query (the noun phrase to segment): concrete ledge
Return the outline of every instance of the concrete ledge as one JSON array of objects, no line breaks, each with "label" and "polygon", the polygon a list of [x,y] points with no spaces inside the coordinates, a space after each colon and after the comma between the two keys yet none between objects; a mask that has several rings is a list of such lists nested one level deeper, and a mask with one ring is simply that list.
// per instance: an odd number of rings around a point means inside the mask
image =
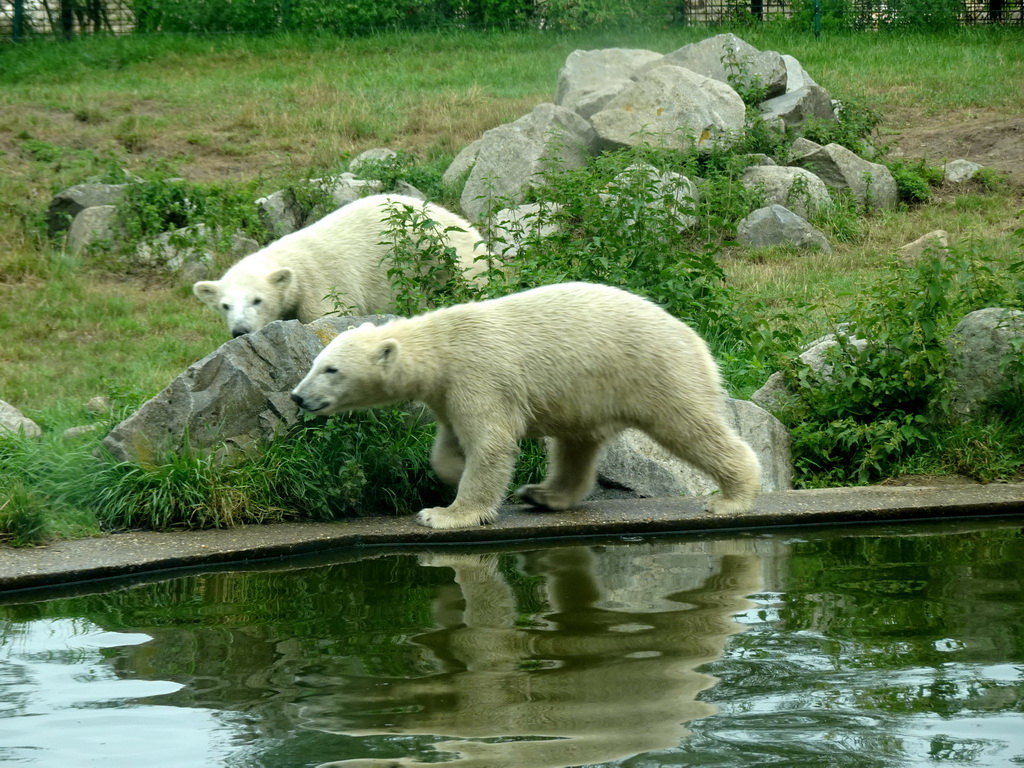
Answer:
[{"label": "concrete ledge", "polygon": [[138,532],[56,543],[41,548],[21,549],[0,546],[0,598],[11,598],[10,592],[185,568],[241,564],[302,554],[369,547],[499,542],[584,536],[633,535],[703,531],[971,517],[1024,515],[1024,484],[918,486],[914,487],[881,486],[776,492],[762,495],[750,513],[726,517],[704,513],[702,499],[693,497],[592,501],[571,512],[537,512],[526,506],[506,506],[496,524],[466,530],[436,531],[418,526],[411,517],[379,517],[327,523],[296,523],[174,533]]}]

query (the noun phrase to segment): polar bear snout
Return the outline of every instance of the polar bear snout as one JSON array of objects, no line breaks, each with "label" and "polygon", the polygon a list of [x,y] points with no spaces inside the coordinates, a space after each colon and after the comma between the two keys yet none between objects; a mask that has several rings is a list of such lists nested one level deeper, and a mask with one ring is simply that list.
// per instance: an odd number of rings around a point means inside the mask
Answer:
[{"label": "polar bear snout", "polygon": [[327,407],[328,403],[324,401],[302,395],[297,389],[291,392],[290,396],[291,400],[297,404],[303,410],[313,413],[321,411]]}]

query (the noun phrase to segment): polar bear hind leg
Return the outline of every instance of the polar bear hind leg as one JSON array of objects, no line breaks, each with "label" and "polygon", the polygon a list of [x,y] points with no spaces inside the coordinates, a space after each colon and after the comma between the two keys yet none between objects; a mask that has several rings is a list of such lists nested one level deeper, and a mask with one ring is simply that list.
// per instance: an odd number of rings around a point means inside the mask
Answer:
[{"label": "polar bear hind leg", "polygon": [[[710,497],[706,504],[707,511],[718,514],[733,514],[746,512],[751,509],[760,490],[760,467],[755,452],[719,417],[706,416],[697,420],[691,412],[685,422],[688,428],[682,431],[656,426],[643,429],[647,434],[674,455],[712,477],[721,490],[721,495]],[[670,418],[665,423],[673,423]]]},{"label": "polar bear hind leg", "polygon": [[450,426],[439,422],[431,453],[430,461],[432,469],[443,482],[451,486],[458,486],[465,469],[465,456],[457,437]]},{"label": "polar bear hind leg", "polygon": [[517,496],[528,503],[556,511],[571,509],[592,490],[596,479],[596,465],[601,446],[599,441],[584,439],[572,440],[564,438],[553,438],[548,440],[548,474],[541,483],[522,486],[516,492]]}]

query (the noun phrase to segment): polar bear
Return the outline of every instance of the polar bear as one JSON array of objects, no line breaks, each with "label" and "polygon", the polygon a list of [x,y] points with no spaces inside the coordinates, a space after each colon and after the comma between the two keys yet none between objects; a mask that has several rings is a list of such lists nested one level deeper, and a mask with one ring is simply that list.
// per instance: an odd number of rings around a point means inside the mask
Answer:
[{"label": "polar bear", "polygon": [[760,489],[760,468],[754,452],[724,421],[725,394],[716,365],[704,341],[692,329],[651,302],[617,288],[587,283],[567,283],[536,288],[501,298],[449,307],[378,326],[368,323],[339,335],[324,348],[290,396],[304,410],[322,415],[416,400],[428,405],[438,422],[430,463],[440,479],[459,488],[451,506],[420,510],[417,521],[432,528],[458,528],[493,522],[512,475],[520,438],[548,437],[549,468],[542,483],[521,487],[516,494],[527,503],[559,511],[571,508],[592,490],[601,447],[626,427],[642,430],[673,454],[712,476],[723,493],[708,500],[708,509],[722,514],[748,511]]},{"label": "polar bear", "polygon": [[355,314],[386,313],[392,311],[392,292],[388,274],[388,245],[382,243],[387,237],[389,208],[408,205],[432,219],[454,249],[466,277],[475,280],[486,268],[482,236],[469,222],[442,207],[407,196],[392,194],[369,196],[350,203],[305,228],[285,236],[234,264],[220,280],[195,282],[193,292],[201,301],[224,316],[229,330],[234,337],[258,330],[275,319],[297,319],[305,324],[334,311],[334,302],[325,298],[335,290]]}]

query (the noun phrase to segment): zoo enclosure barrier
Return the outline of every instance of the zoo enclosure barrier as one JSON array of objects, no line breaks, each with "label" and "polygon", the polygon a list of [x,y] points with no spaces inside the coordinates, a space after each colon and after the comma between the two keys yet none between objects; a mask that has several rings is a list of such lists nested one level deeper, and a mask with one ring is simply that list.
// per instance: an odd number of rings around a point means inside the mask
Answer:
[{"label": "zoo enclosure barrier", "polygon": [[611,23],[658,23],[706,25],[742,22],[786,21],[807,30],[824,22],[826,28],[870,29],[899,28],[931,29],[960,25],[1024,25],[1024,0],[625,0],[376,0],[249,0],[244,3],[219,0],[0,0],[0,41],[16,41],[39,36],[70,39],[78,36],[100,34],[120,35],[153,32],[198,33],[267,33],[277,31],[332,31],[343,35],[385,29],[504,27],[576,28]]}]

